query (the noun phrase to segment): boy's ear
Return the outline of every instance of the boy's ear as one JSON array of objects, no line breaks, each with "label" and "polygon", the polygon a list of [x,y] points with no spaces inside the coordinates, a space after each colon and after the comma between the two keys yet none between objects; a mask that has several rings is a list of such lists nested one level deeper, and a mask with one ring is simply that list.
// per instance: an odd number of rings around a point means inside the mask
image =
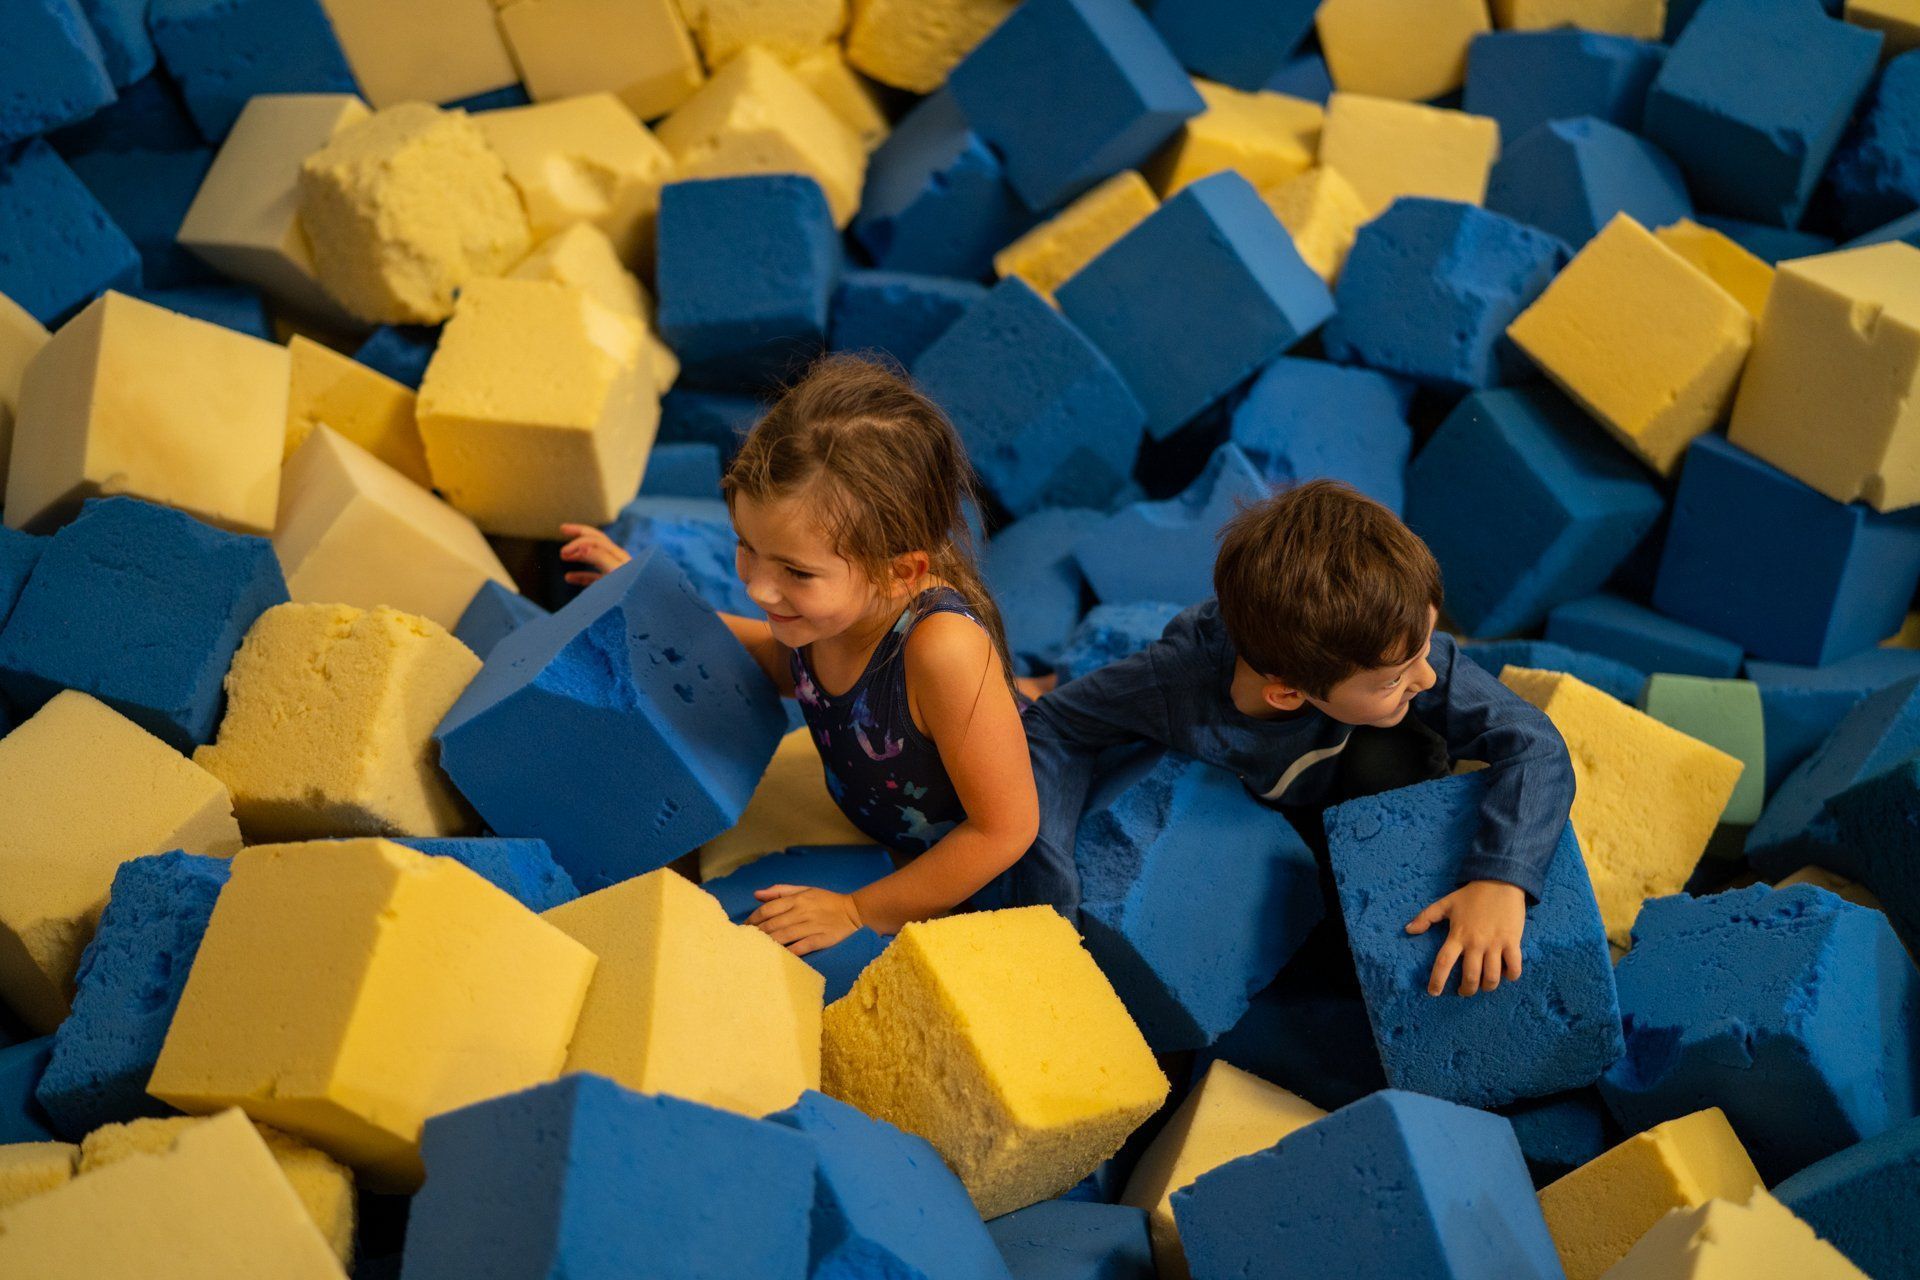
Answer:
[{"label": "boy's ear", "polygon": [[1261,691],[1264,701],[1277,711],[1290,712],[1298,710],[1306,702],[1306,695],[1301,691],[1292,687],[1284,682],[1269,678],[1264,683]]}]

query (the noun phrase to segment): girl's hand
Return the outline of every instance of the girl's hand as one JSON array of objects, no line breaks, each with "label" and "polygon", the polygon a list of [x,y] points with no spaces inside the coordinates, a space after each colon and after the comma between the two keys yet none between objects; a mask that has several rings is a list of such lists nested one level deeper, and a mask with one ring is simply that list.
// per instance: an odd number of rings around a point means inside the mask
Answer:
[{"label": "girl's hand", "polygon": [[782,884],[755,891],[755,895],[762,903],[747,920],[747,924],[756,926],[798,957],[833,946],[863,927],[859,911],[851,896],[819,888]]},{"label": "girl's hand", "polygon": [[1522,970],[1521,941],[1525,923],[1526,894],[1518,886],[1495,880],[1475,880],[1428,906],[1406,926],[1406,933],[1419,935],[1443,919],[1448,921],[1448,934],[1431,971],[1428,987],[1429,995],[1440,996],[1457,960],[1460,965],[1459,995],[1466,996],[1497,989],[1503,979],[1518,979]]},{"label": "girl's hand", "polygon": [[565,573],[564,579],[569,584],[587,586],[630,560],[630,556],[601,530],[592,526],[564,522],[560,527],[563,536],[569,539],[559,551],[561,560],[586,564],[591,569]]}]

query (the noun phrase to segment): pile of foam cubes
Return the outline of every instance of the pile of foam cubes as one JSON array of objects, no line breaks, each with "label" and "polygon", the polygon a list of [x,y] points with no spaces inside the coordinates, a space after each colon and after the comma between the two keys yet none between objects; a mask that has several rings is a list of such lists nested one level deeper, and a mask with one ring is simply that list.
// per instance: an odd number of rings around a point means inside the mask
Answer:
[{"label": "pile of foam cubes", "polygon": [[[1920,4],[1913,0],[200,0],[196,0],[0,0],[0,1276],[13,1280],[920,1278],[924,1280],[1920,1276],[1920,430]],[[1424,993],[1443,931],[1406,935],[1413,913],[1456,885],[1485,787],[1473,770],[1338,805],[1324,819],[1330,889],[1305,838],[1224,771],[1151,748],[1108,762],[1077,837],[1083,906],[962,912],[797,958],[743,921],[776,882],[856,890],[894,866],[833,807],[808,736],[714,613],[755,611],[736,580],[721,469],[781,385],[825,349],[890,358],[950,413],[979,471],[978,538],[1022,674],[1075,677],[1138,650],[1208,591],[1215,532],[1237,507],[1309,478],[1339,478],[1403,515],[1444,568],[1447,630],[1567,741],[1579,788],[1512,981],[1470,999]],[[562,583],[560,522],[601,524],[634,558],[584,591]]]}]

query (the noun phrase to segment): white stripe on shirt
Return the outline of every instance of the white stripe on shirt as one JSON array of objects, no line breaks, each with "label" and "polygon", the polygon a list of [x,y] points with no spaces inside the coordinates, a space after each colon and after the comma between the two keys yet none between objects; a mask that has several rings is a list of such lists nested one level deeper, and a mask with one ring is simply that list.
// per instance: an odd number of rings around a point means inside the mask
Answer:
[{"label": "white stripe on shirt", "polygon": [[1336,745],[1326,748],[1309,751],[1297,758],[1280,777],[1271,789],[1261,795],[1264,800],[1277,801],[1300,775],[1315,764],[1338,754],[1344,749],[1350,739],[1351,734]]}]

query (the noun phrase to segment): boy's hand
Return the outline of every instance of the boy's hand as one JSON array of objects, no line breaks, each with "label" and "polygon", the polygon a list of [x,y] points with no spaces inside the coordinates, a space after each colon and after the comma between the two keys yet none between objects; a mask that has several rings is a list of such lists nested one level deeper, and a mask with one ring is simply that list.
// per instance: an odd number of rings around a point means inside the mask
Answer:
[{"label": "boy's hand", "polygon": [[783,884],[754,891],[761,904],[745,922],[758,927],[798,957],[835,945],[862,927],[862,919],[852,896],[818,888]]},{"label": "boy's hand", "polygon": [[1433,966],[1428,987],[1429,995],[1442,995],[1456,960],[1462,965],[1458,993],[1463,996],[1496,989],[1503,979],[1517,979],[1521,974],[1521,939],[1525,922],[1526,893],[1520,887],[1497,880],[1476,880],[1432,903],[1406,926],[1407,933],[1419,935],[1442,919],[1449,921],[1448,935]]},{"label": "boy's hand", "polygon": [[592,526],[564,522],[560,527],[563,536],[569,539],[558,552],[562,560],[588,565],[591,569],[566,573],[563,578],[567,583],[582,586],[589,585],[608,572],[628,562],[632,558],[601,530]]}]

